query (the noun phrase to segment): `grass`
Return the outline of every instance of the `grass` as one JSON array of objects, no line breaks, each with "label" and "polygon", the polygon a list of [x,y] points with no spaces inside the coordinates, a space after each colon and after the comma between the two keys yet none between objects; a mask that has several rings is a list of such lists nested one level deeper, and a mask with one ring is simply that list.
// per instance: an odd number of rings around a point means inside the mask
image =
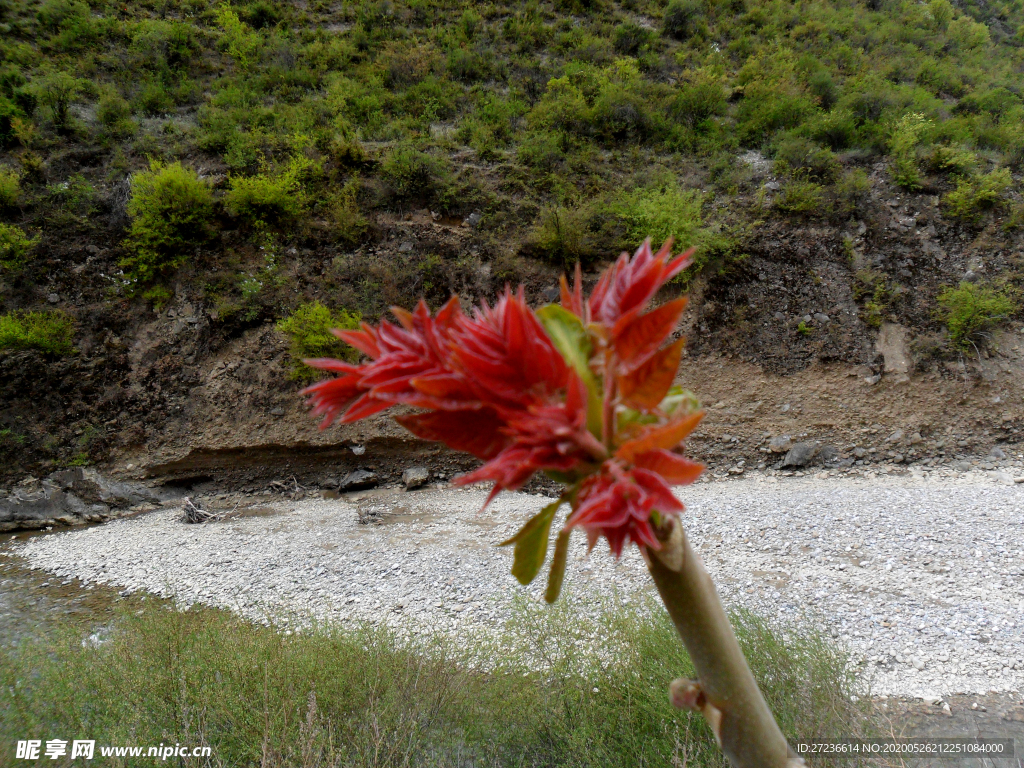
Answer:
[{"label": "grass", "polygon": [[[80,629],[67,628],[0,650],[0,732],[34,737],[85,732],[100,745],[176,743],[211,746],[214,765],[311,766],[487,765],[492,766],[721,766],[725,765],[701,717],[672,709],[667,700],[668,682],[693,670],[663,610],[610,604],[593,614],[564,603],[552,608],[521,604],[500,637],[462,636],[456,640],[422,639],[404,642],[387,630],[366,627],[350,632],[325,627],[291,635],[207,608],[178,609],[148,600],[139,611],[126,610],[114,620],[107,643],[82,643]],[[856,687],[845,656],[813,631],[782,629],[750,614],[735,614],[734,621],[741,643],[784,731],[790,738],[865,733],[864,705],[850,702]]]}]

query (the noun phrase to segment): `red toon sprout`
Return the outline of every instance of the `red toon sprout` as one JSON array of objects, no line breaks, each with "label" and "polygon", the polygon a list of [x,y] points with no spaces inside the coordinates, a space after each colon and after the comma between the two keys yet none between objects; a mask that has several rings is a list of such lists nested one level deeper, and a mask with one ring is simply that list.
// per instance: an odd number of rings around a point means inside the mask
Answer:
[{"label": "red toon sprout", "polygon": [[[584,300],[579,266],[573,287],[562,277],[561,304],[530,310],[520,291],[506,290],[494,306],[483,304],[467,316],[453,297],[433,318],[422,300],[412,312],[394,308],[397,325],[387,321],[336,334],[370,358],[359,366],[332,359],[305,360],[307,364],[339,375],[306,388],[314,414],[323,415],[322,429],[335,420],[348,423],[401,404],[421,410],[396,419],[413,434],[473,455],[486,462],[478,469],[457,479],[456,483],[493,482],[490,499],[503,490],[520,488],[539,470],[567,484],[562,498],[532,519],[516,537],[516,574],[524,583],[534,578],[547,550],[547,536],[535,536],[539,524],[546,535],[561,502],[572,506],[559,542],[576,526],[586,531],[590,547],[603,535],[617,558],[628,540],[643,548],[660,548],[654,529],[665,516],[677,515],[683,508],[669,486],[692,483],[705,467],[674,452],[702,418],[691,396],[673,386],[684,340],[669,341],[687,304],[684,296],[648,310],[655,293],[690,264],[690,253],[672,257],[670,240],[655,255],[646,241],[631,258],[625,253],[601,276],[589,297]],[[552,576],[555,597],[565,560],[556,555]]]}]

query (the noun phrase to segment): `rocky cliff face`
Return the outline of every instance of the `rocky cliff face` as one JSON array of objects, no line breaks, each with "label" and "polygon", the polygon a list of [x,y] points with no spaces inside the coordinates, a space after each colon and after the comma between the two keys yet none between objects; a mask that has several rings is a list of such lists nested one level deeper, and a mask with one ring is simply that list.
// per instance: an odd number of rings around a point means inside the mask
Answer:
[{"label": "rocky cliff face", "polygon": [[[766,218],[746,237],[742,254],[706,269],[691,285],[691,303],[683,328],[690,349],[679,381],[695,391],[711,410],[703,431],[693,442],[694,452],[715,462],[769,461],[766,440],[782,434],[824,441],[851,459],[855,448],[875,451],[865,457],[985,456],[994,445],[1016,445],[1024,425],[1024,332],[1012,317],[968,354],[950,349],[935,310],[939,288],[967,281],[1014,276],[1024,264],[1024,236],[991,222],[980,231],[952,225],[941,217],[933,194],[905,194],[892,186],[882,163],[873,168],[873,193],[856,219],[840,224],[819,220]],[[143,302],[112,301],[106,271],[112,269],[108,251],[69,241],[54,259],[50,283],[39,287],[76,318],[76,355],[52,360],[32,351],[0,353],[0,450],[5,488],[29,475],[44,476],[70,461],[172,479],[199,478],[229,471],[254,486],[290,471],[314,477],[323,465],[338,473],[369,467],[385,476],[401,474],[405,454],[431,461],[449,474],[465,463],[410,440],[386,418],[320,432],[304,409],[283,336],[265,315],[224,320],[187,267],[179,276],[171,303],[156,312]],[[501,289],[500,248],[482,230],[422,213],[391,218],[377,243],[349,258],[399,259],[434,242],[454,264],[462,251],[473,251],[481,266],[471,274],[451,270],[447,285],[471,303]],[[296,254],[280,296],[323,297],[325,285],[318,273],[332,253],[314,250]],[[522,276],[532,302],[549,301],[559,270],[534,261]],[[774,183],[764,164],[752,170],[751,192],[770,211]],[[892,446],[873,438],[899,432],[923,437],[916,445]],[[416,286],[395,286],[395,301]],[[377,446],[362,458],[351,447]],[[604,264],[597,263],[585,275],[590,280]]]}]

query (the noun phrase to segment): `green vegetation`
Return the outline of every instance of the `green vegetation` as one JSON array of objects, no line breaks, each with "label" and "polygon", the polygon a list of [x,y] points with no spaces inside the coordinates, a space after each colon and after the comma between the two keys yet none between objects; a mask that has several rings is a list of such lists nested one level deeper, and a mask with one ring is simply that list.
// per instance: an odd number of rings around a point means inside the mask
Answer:
[{"label": "green vegetation", "polygon": [[20,180],[20,176],[14,169],[4,166],[0,166],[0,211],[12,209],[18,204],[21,195]]},{"label": "green vegetation", "polygon": [[[122,261],[121,295],[142,295],[155,285],[179,286],[205,304],[228,335],[316,295],[312,286],[333,291],[337,304],[369,316],[427,294],[435,304],[453,293],[474,298],[506,281],[540,285],[553,269],[580,262],[589,267],[646,237],[698,248],[688,281],[702,268],[749,278],[738,265],[754,237],[783,218],[877,225],[872,179],[889,202],[892,185],[943,201],[937,212],[922,199],[900,200],[900,215],[935,224],[938,239],[954,236],[944,224],[981,229],[1005,214],[995,237],[1019,228],[1024,146],[1024,102],[1018,76],[1024,64],[1024,0],[995,3],[808,0],[798,7],[772,0],[544,0],[519,6],[485,3],[466,8],[434,0],[356,0],[350,3],[186,0],[116,5],[108,0],[6,0],[0,24],[0,216],[5,226],[47,237],[46,255],[63,258],[61,245],[88,239]],[[875,300],[871,286],[867,317],[910,313],[910,303]],[[40,258],[16,274],[20,291],[51,266]],[[404,220],[416,230],[416,250],[397,252]],[[455,238],[445,228],[475,213],[480,222]],[[762,183],[768,167],[780,187]],[[268,262],[265,237],[276,243]]]},{"label": "green vegetation", "polygon": [[278,322],[277,329],[290,338],[290,352],[293,362],[292,378],[311,381],[319,376],[321,372],[302,363],[302,359],[327,357],[355,362],[359,357],[358,351],[343,342],[331,333],[332,329],[353,330],[359,327],[361,315],[344,310],[334,311],[316,301],[299,306],[292,314]]},{"label": "green vegetation", "polygon": [[0,223],[0,268],[7,270],[16,270],[25,264],[32,250],[38,242],[38,237],[30,238],[18,226]]},{"label": "green vegetation", "polygon": [[948,215],[972,223],[977,223],[985,211],[990,210],[1002,202],[1005,194],[1012,186],[1013,182],[1009,170],[1004,167],[986,174],[964,176],[958,180],[956,188],[945,196],[943,202]]},{"label": "green vegetation", "polygon": [[41,312],[11,312],[0,316],[0,350],[20,350],[35,349],[48,354],[63,355],[71,353],[74,330],[73,320],[66,314],[60,311],[43,311]]},{"label": "green vegetation", "polygon": [[251,224],[259,226],[270,224],[278,225],[293,222],[302,214],[306,203],[302,187],[302,178],[316,172],[315,164],[304,158],[294,158],[283,171],[275,173],[266,172],[250,177],[232,177],[230,187],[224,198],[225,207],[231,215],[244,219]]},{"label": "green vegetation", "polygon": [[991,287],[965,282],[955,288],[949,287],[939,295],[940,314],[948,329],[951,341],[957,349],[967,350],[981,341],[985,331],[1005,320],[1017,310],[1017,305],[1013,298],[1006,293]]},{"label": "green vegetation", "polygon": [[132,196],[127,208],[132,220],[126,245],[132,252],[124,262],[128,281],[148,282],[166,270],[180,266],[208,236],[208,226],[213,214],[213,197],[208,186],[199,178],[196,172],[186,168],[178,161],[167,166],[153,160],[149,170],[134,174],[132,180]]},{"label": "green vegetation", "polygon": [[[292,633],[248,623],[224,612],[195,607],[184,612],[154,601],[133,599],[131,607],[118,613],[106,643],[81,642],[81,631],[71,628],[0,650],[0,730],[6,733],[86,732],[99,743],[210,745],[216,762],[228,765],[465,765],[467,761],[494,766],[575,765],[724,766],[710,733],[700,716],[671,708],[666,693],[668,681],[694,671],[663,609],[612,607],[590,613],[565,603],[546,609],[523,605],[497,636],[460,635],[457,642],[434,638],[403,642],[387,631],[368,628],[347,633],[328,628]],[[733,616],[742,647],[787,737],[822,738],[870,734],[863,709],[849,700],[855,689],[847,658],[816,633],[774,626],[748,613]]]}]

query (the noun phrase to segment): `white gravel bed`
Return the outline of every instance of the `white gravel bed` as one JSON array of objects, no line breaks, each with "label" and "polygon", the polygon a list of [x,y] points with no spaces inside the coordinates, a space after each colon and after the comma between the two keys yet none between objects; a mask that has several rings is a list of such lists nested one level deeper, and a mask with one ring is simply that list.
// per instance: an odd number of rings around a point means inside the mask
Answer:
[{"label": "white gravel bed", "polygon": [[[953,477],[775,478],[756,475],[681,489],[687,529],[728,603],[787,621],[821,623],[862,662],[875,695],[935,696],[1024,690],[1024,486],[1001,483],[974,472]],[[59,576],[177,597],[177,601],[227,607],[253,619],[280,623],[373,621],[386,623],[404,634],[443,632],[456,636],[465,627],[500,626],[516,593],[539,599],[545,573],[525,589],[510,576],[511,550],[494,548],[547,501],[529,494],[503,494],[481,515],[484,490],[433,489],[413,492],[387,491],[362,502],[324,499],[274,503],[262,514],[202,525],[184,525],[178,509],[165,509],[95,527],[31,539],[7,551]],[[616,564],[602,547],[586,558],[583,536],[577,536],[562,599],[585,600],[614,587],[624,598],[653,587],[635,549]],[[357,503],[388,510],[381,525],[358,524]]]}]

